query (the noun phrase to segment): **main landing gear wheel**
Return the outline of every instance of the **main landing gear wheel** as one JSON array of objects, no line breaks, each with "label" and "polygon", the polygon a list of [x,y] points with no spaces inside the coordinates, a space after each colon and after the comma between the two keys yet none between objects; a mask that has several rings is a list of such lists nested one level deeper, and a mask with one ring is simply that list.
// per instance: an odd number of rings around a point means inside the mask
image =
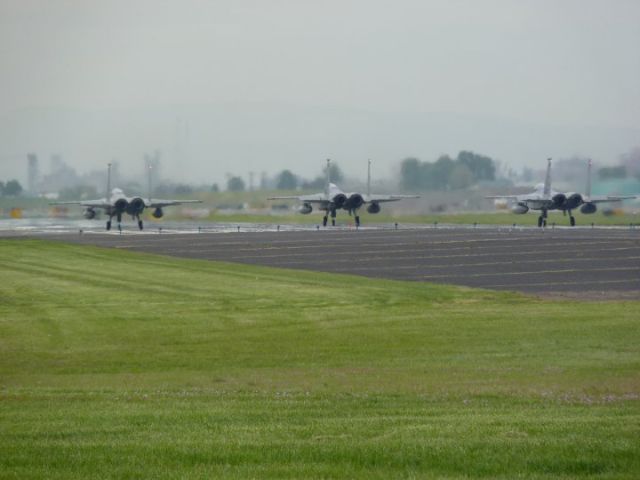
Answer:
[{"label": "main landing gear wheel", "polygon": [[335,226],[336,225],[336,221],[335,218],[332,218],[332,226]]},{"label": "main landing gear wheel", "polygon": [[106,229],[108,232],[111,228],[111,222],[110,220],[106,222]]},{"label": "main landing gear wheel", "polygon": [[329,217],[325,216],[323,218],[323,227],[326,227],[327,225],[328,218]]},{"label": "main landing gear wheel", "polygon": [[143,221],[141,220],[139,220],[138,223],[139,230],[143,230]]},{"label": "main landing gear wheel", "polygon": [[570,216],[570,224],[571,226],[575,226],[576,223],[575,218],[576,217]]},{"label": "main landing gear wheel", "polygon": [[355,216],[355,223],[356,227],[359,227],[360,225],[360,218],[359,216]]},{"label": "main landing gear wheel", "polygon": [[541,215],[538,219],[538,227],[542,227],[543,225],[544,220],[542,216]]}]

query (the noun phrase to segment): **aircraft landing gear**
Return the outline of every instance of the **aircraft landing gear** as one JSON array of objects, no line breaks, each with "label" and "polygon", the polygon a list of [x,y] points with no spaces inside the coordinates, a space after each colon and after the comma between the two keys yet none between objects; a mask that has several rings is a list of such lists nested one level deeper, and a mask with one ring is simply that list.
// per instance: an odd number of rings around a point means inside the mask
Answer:
[{"label": "aircraft landing gear", "polygon": [[356,227],[359,227],[360,225],[360,217],[356,215],[355,218],[355,223]]},{"label": "aircraft landing gear", "polygon": [[572,227],[575,226],[576,223],[574,215],[573,217],[570,210],[568,213],[569,213],[570,220],[570,224]]},{"label": "aircraft landing gear", "polygon": [[323,227],[326,227],[327,225],[328,220],[328,216],[326,214],[323,218]]},{"label": "aircraft landing gear", "polygon": [[546,227],[547,223],[547,211],[545,210],[544,209],[538,219],[538,227]]},{"label": "aircraft landing gear", "polygon": [[106,223],[106,230],[109,231],[110,231],[111,227],[111,219],[109,219]]},{"label": "aircraft landing gear", "polygon": [[334,209],[332,210],[331,211],[331,216],[332,226],[335,226],[336,224],[336,210]]},{"label": "aircraft landing gear", "polygon": [[139,219],[138,222],[138,226],[140,231],[141,230],[142,232],[143,228],[143,221]]}]

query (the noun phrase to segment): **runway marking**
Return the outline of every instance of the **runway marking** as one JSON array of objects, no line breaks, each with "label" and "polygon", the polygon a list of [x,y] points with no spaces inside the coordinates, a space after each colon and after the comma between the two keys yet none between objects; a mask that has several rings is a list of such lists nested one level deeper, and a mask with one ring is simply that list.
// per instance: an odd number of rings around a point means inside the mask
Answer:
[{"label": "runway marking", "polygon": [[525,283],[491,284],[482,288],[502,288],[525,287],[538,287],[545,286],[543,287],[564,286],[573,285],[577,286],[607,284],[630,284],[637,283],[640,288],[640,280],[635,281],[631,280],[620,279],[618,280],[607,280],[593,281],[587,280],[579,282],[574,282],[570,281],[564,282],[547,282]]},{"label": "runway marking", "polygon": [[550,288],[556,293],[581,288],[602,289],[615,297],[617,291],[626,291],[637,286],[640,278],[640,230],[616,229],[563,229],[547,230],[512,228],[487,229],[425,228],[413,230],[322,230],[316,234],[313,230],[244,232],[221,235],[209,232],[163,235],[78,235],[73,233],[50,235],[30,235],[36,237],[153,253],[168,256],[218,260],[278,267],[347,273],[415,281],[429,281],[487,288],[520,290],[539,293]]},{"label": "runway marking", "polygon": [[[480,267],[487,266],[512,265],[547,263],[555,263],[590,262],[595,262],[599,261],[604,262],[610,261],[611,259],[579,258],[569,259],[547,258],[540,260],[518,260],[491,262],[454,264],[432,265],[417,265],[385,266],[357,267],[347,269],[332,269],[332,271],[350,271],[387,270],[398,269],[407,270],[425,268],[423,269],[462,268]],[[631,260],[640,260],[640,256],[626,257],[619,259],[624,261]]]},{"label": "runway marking", "polygon": [[541,271],[511,272],[478,273],[472,273],[453,275],[428,275],[417,277],[426,279],[433,278],[454,278],[463,277],[467,278],[471,277],[476,278],[480,277],[501,276],[510,276],[535,275],[548,274],[571,273],[590,273],[599,272],[620,271],[618,272],[627,271],[638,271],[640,274],[640,268],[636,267],[629,268],[627,267],[616,267],[612,268],[586,269],[545,270]]},{"label": "runway marking", "polygon": [[[366,251],[354,250],[352,251],[336,251],[331,253],[333,257],[338,256],[351,256],[352,258],[345,260],[337,260],[337,262],[351,261],[358,262],[368,262],[376,260],[389,260],[396,257],[416,260],[421,259],[444,258],[477,257],[508,255],[513,255],[509,253],[477,252],[447,255],[412,255],[416,250],[406,250],[394,251],[376,250]],[[309,252],[304,253],[294,253],[288,254],[284,253],[275,255],[252,255],[232,256],[228,258],[235,260],[245,259],[270,259],[311,256]],[[640,246],[636,247],[620,247],[587,251],[587,253],[604,252],[617,252],[631,250],[640,250]],[[529,255],[549,255],[549,249],[530,251],[529,250],[518,253],[523,256]],[[286,264],[306,263],[309,261],[293,261],[282,263]],[[430,252],[441,251],[449,251],[454,249],[429,249]],[[398,256],[401,254],[411,255],[411,257]],[[318,261],[325,261],[327,260],[319,258]],[[576,255],[579,253],[574,251],[572,254]],[[371,254],[382,255],[376,257]]]}]

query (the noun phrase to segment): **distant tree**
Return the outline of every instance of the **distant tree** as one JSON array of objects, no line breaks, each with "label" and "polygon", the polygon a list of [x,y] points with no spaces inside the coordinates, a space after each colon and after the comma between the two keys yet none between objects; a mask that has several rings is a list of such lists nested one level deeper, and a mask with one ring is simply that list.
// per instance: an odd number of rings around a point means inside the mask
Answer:
[{"label": "distant tree", "polygon": [[188,194],[193,192],[193,188],[189,185],[185,184],[179,184],[175,186],[174,192],[177,194]]},{"label": "distant tree", "polygon": [[472,179],[476,181],[489,180],[487,181],[495,180],[496,166],[494,160],[489,157],[477,154],[470,151],[460,151],[455,162],[467,166],[472,175]]},{"label": "distant tree", "polygon": [[219,187],[217,183],[215,183],[211,185],[211,187],[210,191],[215,193],[219,192]]},{"label": "distant tree", "polygon": [[441,155],[433,165],[428,179],[428,184],[430,188],[438,190],[447,189],[450,187],[449,183],[451,174],[456,166],[454,161],[447,155]]},{"label": "distant tree", "polygon": [[294,190],[297,186],[297,180],[294,174],[289,170],[284,170],[278,174],[276,184],[276,188],[280,190]]},{"label": "distant tree", "polygon": [[449,185],[451,189],[455,190],[467,188],[473,184],[474,182],[473,174],[467,165],[461,164],[457,164],[452,171],[449,177]]},{"label": "distant tree", "polygon": [[241,177],[235,176],[230,176],[227,182],[227,190],[237,192],[246,190],[245,189],[245,183]]},{"label": "distant tree", "polygon": [[321,176],[319,176],[312,180],[308,181],[304,181],[301,186],[305,190],[309,190],[311,189],[316,190],[320,190],[324,189],[325,185],[325,178]]},{"label": "distant tree", "polygon": [[405,158],[401,163],[400,170],[401,178],[400,182],[404,190],[413,191],[418,191],[422,189],[421,162],[416,158],[411,157],[409,158]]},{"label": "distant tree", "polygon": [[4,186],[3,191],[3,195],[8,196],[17,196],[21,193],[23,189],[19,182],[18,181],[14,179],[7,182]]},{"label": "distant tree", "polygon": [[415,158],[406,158],[401,163],[400,181],[403,188],[410,191],[459,189],[468,187],[481,180],[495,180],[496,164],[491,158],[468,151],[461,151],[455,160],[448,155],[442,155],[434,162],[422,162]]},{"label": "distant tree", "polygon": [[612,179],[623,179],[627,177],[627,171],[626,166],[622,165],[621,166],[607,167],[603,167],[598,170],[598,174],[599,178],[603,180]]},{"label": "distant tree", "polygon": [[639,180],[640,180],[640,147],[634,147],[628,152],[620,156],[620,160],[622,164],[626,166],[627,174],[633,176]]},{"label": "distant tree", "polygon": [[522,178],[525,182],[530,183],[533,181],[534,177],[533,171],[531,168],[527,167],[523,167],[522,174]]},{"label": "distant tree", "polygon": [[[340,169],[337,164],[332,162],[330,165],[330,174],[331,182],[334,183],[341,183],[344,178],[342,171]],[[326,166],[323,170],[323,173],[326,177]],[[323,178],[323,186],[325,181]]]},{"label": "distant tree", "polygon": [[96,198],[98,195],[97,190],[95,186],[83,185],[78,186],[62,188],[59,192],[59,200],[74,200],[78,199],[83,200],[92,198]]}]

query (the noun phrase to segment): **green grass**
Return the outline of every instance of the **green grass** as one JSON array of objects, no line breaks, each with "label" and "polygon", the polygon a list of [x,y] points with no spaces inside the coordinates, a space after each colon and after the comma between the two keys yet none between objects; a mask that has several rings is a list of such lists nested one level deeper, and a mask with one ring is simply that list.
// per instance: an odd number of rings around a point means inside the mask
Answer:
[{"label": "green grass", "polygon": [[41,242],[3,240],[0,249],[0,478],[89,478],[334,477],[637,478],[640,474],[640,302],[601,302],[547,301],[516,294],[158,257],[113,250]]}]

